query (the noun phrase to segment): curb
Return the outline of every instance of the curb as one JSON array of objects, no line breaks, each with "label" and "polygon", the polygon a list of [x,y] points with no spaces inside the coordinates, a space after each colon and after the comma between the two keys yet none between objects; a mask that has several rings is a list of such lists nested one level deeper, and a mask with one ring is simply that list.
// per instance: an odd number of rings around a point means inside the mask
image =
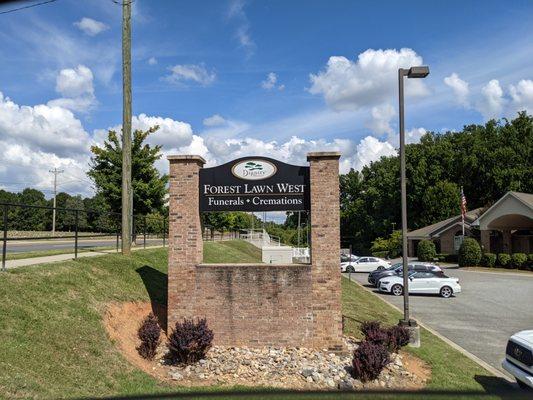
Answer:
[{"label": "curb", "polygon": [[[420,326],[446,343],[456,350],[463,354],[468,358],[473,361],[496,377],[502,378],[510,384],[514,384],[514,381],[500,371],[481,359],[438,332],[419,321],[417,321]],[[369,289],[364,286],[356,280],[350,279],[350,281],[354,283],[366,291],[401,313],[403,313],[403,311],[393,304],[379,296],[375,293]]]}]

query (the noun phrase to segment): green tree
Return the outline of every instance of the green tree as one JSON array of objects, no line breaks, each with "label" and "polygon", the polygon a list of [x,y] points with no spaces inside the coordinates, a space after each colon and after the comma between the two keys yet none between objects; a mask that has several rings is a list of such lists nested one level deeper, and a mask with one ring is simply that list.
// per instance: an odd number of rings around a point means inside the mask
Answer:
[{"label": "green tree", "polygon": [[[169,176],[160,174],[153,164],[162,157],[161,146],[154,146],[144,143],[148,136],[160,128],[156,126],[145,131],[135,130],[133,134],[132,147],[132,177],[133,199],[133,214],[147,214],[151,212],[162,212],[165,202],[166,186]],[[108,131],[108,137],[102,147],[96,146],[90,147],[93,154],[88,175],[95,183],[97,192],[102,194],[111,210],[115,212],[122,212],[122,151],[120,138],[115,131]]]},{"label": "green tree", "polygon": [[[87,229],[87,213],[86,215],[83,199],[79,195],[68,198],[65,203],[65,208],[70,209],[64,212],[63,221],[66,228],[70,231],[74,231],[76,228],[76,222],[79,230]],[[72,210],[79,210],[77,212]],[[76,213],[77,215],[77,222],[76,219]]]},{"label": "green tree", "polygon": [[[28,231],[44,231],[51,225],[52,219],[52,211],[44,209],[31,207],[15,207],[14,214],[9,218],[13,220],[12,227],[17,230]],[[16,203],[33,206],[47,206],[47,202],[44,195],[41,191],[34,189],[26,188],[16,196]]]},{"label": "green tree", "polygon": [[[407,201],[408,229],[413,230],[459,214],[460,196],[460,187],[464,187],[469,209],[488,206],[510,190],[533,193],[533,117],[522,111],[514,120],[490,121],[483,125],[468,125],[458,132],[435,133],[430,132],[423,136],[420,143],[406,145]],[[383,157],[358,171],[352,171],[340,177],[341,225],[341,235],[344,247],[351,243],[356,251],[362,253],[368,250],[373,240],[386,237],[394,227],[400,228],[400,189],[398,156]]]}]

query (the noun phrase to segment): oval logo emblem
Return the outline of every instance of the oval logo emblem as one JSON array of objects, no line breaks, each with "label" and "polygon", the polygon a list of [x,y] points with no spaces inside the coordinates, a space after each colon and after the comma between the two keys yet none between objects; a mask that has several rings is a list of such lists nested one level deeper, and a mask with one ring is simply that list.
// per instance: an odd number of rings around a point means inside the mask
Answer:
[{"label": "oval logo emblem", "polygon": [[259,159],[249,159],[236,163],[232,168],[232,174],[238,178],[248,180],[259,180],[266,179],[274,175],[277,171],[276,166],[272,163],[268,161]]}]

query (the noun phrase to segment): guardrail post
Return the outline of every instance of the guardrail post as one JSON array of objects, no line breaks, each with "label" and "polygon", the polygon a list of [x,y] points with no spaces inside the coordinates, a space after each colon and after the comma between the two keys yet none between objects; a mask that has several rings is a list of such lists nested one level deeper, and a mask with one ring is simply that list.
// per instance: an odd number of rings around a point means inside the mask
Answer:
[{"label": "guardrail post", "polygon": [[166,220],[163,216],[163,247],[165,247],[165,243],[166,229]]},{"label": "guardrail post", "polygon": [[79,216],[79,212],[77,209],[75,212],[75,259],[79,258],[78,257],[78,228]]},{"label": "guardrail post", "polygon": [[8,209],[8,205],[6,204],[4,205],[3,226],[3,240],[2,261],[2,271],[6,271],[6,261],[7,245],[7,241]]},{"label": "guardrail post", "polygon": [[143,218],[143,247],[145,250],[146,246],[146,231],[147,227],[146,218],[147,220],[146,214]]}]

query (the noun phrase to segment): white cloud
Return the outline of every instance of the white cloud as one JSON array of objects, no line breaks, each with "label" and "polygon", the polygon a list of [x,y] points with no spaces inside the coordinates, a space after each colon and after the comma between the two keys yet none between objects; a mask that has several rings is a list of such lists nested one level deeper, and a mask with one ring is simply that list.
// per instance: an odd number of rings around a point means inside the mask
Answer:
[{"label": "white cloud", "polygon": [[493,118],[497,118],[501,116],[503,108],[506,102],[505,98],[503,96],[504,94],[498,80],[494,79],[481,88],[482,97],[478,103],[477,108],[487,120]]},{"label": "white cloud", "polygon": [[512,101],[512,105],[515,112],[525,110],[533,114],[533,81],[529,80],[521,79],[517,85],[510,85],[509,90]]},{"label": "white cloud", "polygon": [[207,86],[211,84],[215,81],[216,77],[216,73],[213,71],[208,71],[203,64],[189,64],[185,65],[176,65],[169,68],[172,73],[163,79],[173,83],[183,84],[184,82],[191,81],[195,82],[203,86]]},{"label": "white cloud", "polygon": [[444,78],[444,83],[452,89],[457,100],[457,102],[463,106],[468,107],[469,105],[468,97],[470,92],[468,83],[460,78],[457,73],[453,73],[449,76]]},{"label": "white cloud", "polygon": [[377,106],[373,107],[371,111],[371,120],[367,123],[367,127],[372,130],[372,132],[379,135],[384,134],[392,135],[394,132],[390,124],[390,120],[397,114],[393,106],[389,104],[383,104],[385,105]]},{"label": "white cloud", "polygon": [[[424,64],[422,58],[413,49],[403,48],[398,51],[394,49],[380,50],[369,49],[358,55],[357,60],[352,61],[342,56],[336,56],[330,57],[324,70],[316,74],[310,74],[311,87],[309,89],[310,93],[322,95],[328,105],[335,110],[355,110],[363,107],[379,105],[396,96],[397,90],[397,81],[398,69]],[[407,79],[405,89],[406,95],[415,96],[422,96],[429,93],[422,79]]]},{"label": "white cloud", "polygon": [[147,62],[148,62],[148,64],[152,66],[157,64],[158,62],[156,58],[154,57],[150,57]]},{"label": "white cloud", "polygon": [[352,156],[353,169],[360,170],[365,166],[369,165],[370,163],[378,160],[382,157],[396,155],[396,150],[390,143],[381,141],[372,136],[367,136],[361,140],[357,146],[355,155]]},{"label": "white cloud", "polygon": [[52,152],[62,156],[78,153],[83,153],[87,151],[89,143],[89,137],[79,120],[75,118],[72,112],[62,107],[49,105],[21,106],[15,103],[0,92],[0,138],[5,141],[23,145],[45,152]]},{"label": "white cloud", "polygon": [[92,71],[84,65],[80,65],[74,69],[70,68],[61,70],[56,79],[56,91],[64,97],[47,102],[49,106],[61,107],[79,112],[87,112],[96,105],[96,99],[94,94],[93,79]]},{"label": "white cloud", "polygon": [[[152,145],[161,145],[165,150],[178,148],[183,146],[187,146],[191,143],[193,135],[192,128],[190,124],[172,119],[158,116],[150,116],[143,113],[132,117],[132,129],[145,131],[157,125],[159,126],[159,129],[148,137],[147,142]],[[95,130],[93,137],[95,144],[102,145],[107,136],[108,130],[113,130],[120,133],[123,126],[117,125],[106,129],[99,129]]]},{"label": "white cloud", "polygon": [[229,4],[228,12],[227,13],[228,19],[232,19],[238,21],[238,26],[236,30],[235,35],[241,47],[245,50],[247,57],[249,57],[254,53],[256,45],[251,36],[250,29],[250,24],[246,15],[244,8],[246,4],[246,0],[232,0]]},{"label": "white cloud", "polygon": [[410,130],[406,131],[406,135],[405,139],[407,144],[414,143],[418,143],[423,136],[427,133],[426,129],[422,127],[418,127],[420,128],[414,128]]},{"label": "white cloud", "polygon": [[225,125],[227,123],[226,119],[219,115],[219,114],[215,114],[209,117],[208,117],[203,120],[203,125],[208,127]]},{"label": "white cloud", "polygon": [[261,82],[261,87],[266,90],[271,90],[275,88],[276,88],[281,91],[282,90],[284,90],[285,86],[284,84],[277,85],[278,79],[277,74],[273,72],[269,72],[271,73],[268,73],[266,78],[265,80]]},{"label": "white cloud", "polygon": [[75,22],[74,25],[76,26],[86,34],[90,36],[94,36],[110,28],[109,26],[103,23],[87,17],[83,17],[80,21]]},{"label": "white cloud", "polygon": [[91,194],[90,182],[84,171],[90,160],[86,157],[61,157],[54,153],[37,150],[24,144],[0,141],[2,152],[0,152],[0,182],[0,188],[11,191],[18,191],[28,187],[36,188],[45,192],[45,195],[52,196],[52,177],[48,170],[55,167],[65,170],[58,180],[58,190],[87,195]]}]

